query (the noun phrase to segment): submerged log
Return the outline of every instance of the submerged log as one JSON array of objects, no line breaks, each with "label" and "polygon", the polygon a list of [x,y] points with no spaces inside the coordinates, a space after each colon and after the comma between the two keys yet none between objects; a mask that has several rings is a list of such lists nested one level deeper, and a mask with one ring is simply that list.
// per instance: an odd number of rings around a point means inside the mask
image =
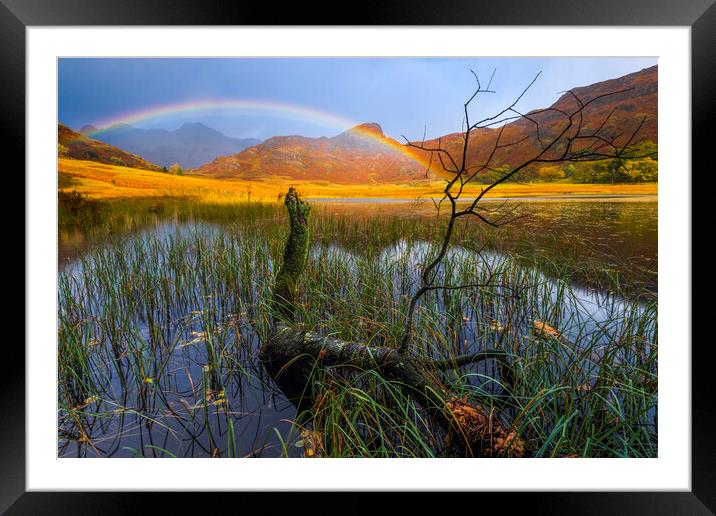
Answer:
[{"label": "submerged log", "polygon": [[[508,434],[496,418],[480,407],[458,399],[437,378],[436,371],[451,369],[482,360],[500,358],[506,354],[495,351],[488,351],[441,361],[422,359],[394,348],[369,346],[361,343],[347,341],[306,331],[294,325],[297,284],[306,264],[310,245],[309,218],[310,206],[300,198],[292,186],[284,199],[289,214],[291,231],[285,247],[282,264],[277,274],[273,292],[273,305],[276,316],[270,336],[260,351],[260,358],[271,376],[289,399],[296,404],[299,414],[310,411],[313,373],[316,367],[355,367],[365,370],[375,370],[389,380],[396,381],[409,395],[415,399],[432,419],[451,436],[461,435],[471,452],[483,455],[488,454],[496,439],[504,439]],[[489,419],[489,425],[481,424]]]},{"label": "submerged log", "polygon": [[364,370],[377,370],[387,379],[397,381],[417,399],[423,408],[431,414],[444,429],[448,429],[450,425],[442,411],[447,395],[446,389],[427,374],[421,362],[415,358],[405,356],[393,348],[368,346],[360,343],[346,341],[330,336],[323,336],[284,324],[279,322],[274,328],[270,338],[262,349],[260,357],[267,366],[268,371],[291,400],[303,406],[310,397],[310,383],[311,373],[315,366],[328,367],[352,366]]}]

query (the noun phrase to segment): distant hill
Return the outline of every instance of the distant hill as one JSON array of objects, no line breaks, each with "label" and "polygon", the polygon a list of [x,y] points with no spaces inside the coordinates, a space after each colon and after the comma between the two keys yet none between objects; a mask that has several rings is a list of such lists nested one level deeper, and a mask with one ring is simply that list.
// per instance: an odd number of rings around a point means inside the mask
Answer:
[{"label": "distant hill", "polygon": [[[408,148],[384,135],[378,124],[363,124],[332,138],[310,138],[299,136],[276,137],[232,155],[221,157],[193,171],[193,173],[222,178],[239,178],[248,179],[277,176],[298,179],[323,180],[335,183],[396,182],[409,181],[425,177],[428,154]],[[626,76],[572,89],[584,103],[603,93],[630,90],[598,100],[585,109],[583,123],[585,128],[597,129],[610,112],[615,111],[602,129],[602,134],[623,135],[615,140],[622,143],[644,115],[646,120],[639,137],[657,145],[657,107],[658,67],[654,66]],[[534,155],[540,147],[533,121],[522,119],[506,125],[502,137],[502,143],[524,140],[519,144],[499,150],[490,164],[494,167],[516,165]],[[472,164],[484,162],[494,146],[499,129],[492,128],[472,132],[467,163]],[[541,137],[544,140],[564,126],[565,118],[554,111],[531,116],[541,124]],[[452,133],[439,138],[439,144],[457,158],[461,155],[463,140],[462,133]],[[572,110],[576,105],[576,99],[566,92],[551,106],[557,109]],[[431,170],[439,176],[439,166],[435,158]],[[425,144],[437,147],[438,138]]]},{"label": "distant hill", "polygon": [[106,164],[117,165],[156,171],[161,171],[162,167],[147,161],[141,157],[130,153],[108,144],[98,141],[76,132],[61,123],[58,126],[58,157],[93,161]]},{"label": "distant hill", "polygon": [[309,180],[319,180],[349,184],[366,183],[397,182],[424,178],[425,169],[408,155],[409,150],[391,138],[386,137],[378,124],[370,123],[357,126],[334,137],[311,138],[300,136],[284,136],[274,137],[232,156],[221,157],[193,171],[193,173],[220,178],[239,178],[248,179],[272,176]]},{"label": "distant hill", "polygon": [[100,131],[89,125],[82,132],[96,139],[132,152],[160,165],[168,167],[176,163],[185,169],[194,168],[209,162],[222,155],[234,154],[262,141],[251,138],[242,139],[229,137],[201,123],[186,123],[174,131],[159,129],[143,129],[124,124],[119,124]]},{"label": "distant hill", "polygon": [[[623,90],[628,90],[596,100],[584,109],[582,122],[585,132],[598,129],[603,122],[607,121],[600,130],[600,134],[616,137],[616,145],[624,144],[638,126],[642,118],[647,117],[636,138],[657,146],[658,140],[658,119],[657,114],[658,98],[658,67],[654,66],[622,77],[571,89],[581,102],[585,103],[600,95]],[[500,140],[502,144],[521,141],[518,145],[510,146],[497,151],[491,164],[495,166],[520,164],[536,154],[541,148],[534,122],[523,118],[505,126]],[[495,145],[499,129],[492,128],[472,131],[467,162],[473,164],[485,162]],[[566,125],[566,117],[555,110],[527,115],[540,124],[540,136],[543,142],[557,135]],[[463,145],[463,133],[454,133],[426,142],[426,147],[440,145],[454,156],[460,156]],[[565,93],[550,107],[571,113],[577,109],[577,100],[570,93]],[[562,149],[556,148],[545,157],[556,157]]]}]

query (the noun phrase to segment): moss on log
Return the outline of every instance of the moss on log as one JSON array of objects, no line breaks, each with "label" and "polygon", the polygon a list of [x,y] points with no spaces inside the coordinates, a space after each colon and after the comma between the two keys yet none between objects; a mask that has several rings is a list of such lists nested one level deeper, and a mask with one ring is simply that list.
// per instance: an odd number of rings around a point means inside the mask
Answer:
[{"label": "moss on log", "polygon": [[310,232],[308,222],[311,207],[305,201],[301,200],[295,188],[290,186],[284,202],[288,210],[290,222],[290,234],[287,240],[283,257],[283,262],[276,277],[273,292],[274,310],[278,316],[288,321],[293,321],[295,312],[296,292],[298,281],[305,267],[310,245]]},{"label": "moss on log", "polygon": [[[441,361],[422,359],[394,348],[368,346],[306,331],[295,325],[295,307],[297,286],[307,261],[310,245],[309,218],[310,206],[300,198],[294,187],[290,187],[285,199],[290,221],[290,234],[286,244],[282,263],[276,277],[273,292],[274,310],[277,316],[269,337],[260,351],[260,357],[272,377],[290,400],[296,404],[299,415],[311,407],[311,382],[316,367],[337,367],[350,366],[378,371],[387,379],[395,381],[418,402],[432,419],[453,436],[461,436],[471,454],[483,455],[493,444],[495,435],[508,435],[498,422],[489,417],[489,437],[486,445],[484,435],[473,428],[488,428],[476,419],[486,420],[484,409],[455,398],[437,378],[436,372],[488,359],[499,359],[505,353],[488,351]],[[466,414],[476,414],[472,419],[466,418]]]},{"label": "moss on log", "polygon": [[[268,343],[261,351],[260,357],[268,367],[269,372],[289,398],[297,403],[308,394],[306,385],[316,364],[325,367],[351,366],[366,370],[370,369],[377,370],[388,379],[397,381],[415,397],[426,410],[435,416],[444,419],[444,415],[440,412],[443,407],[447,392],[442,385],[427,374],[421,362],[415,358],[399,353],[396,349],[385,347],[374,347],[355,342],[346,341],[330,336],[324,336],[280,323],[275,326]],[[443,421],[445,427],[450,426]]]}]

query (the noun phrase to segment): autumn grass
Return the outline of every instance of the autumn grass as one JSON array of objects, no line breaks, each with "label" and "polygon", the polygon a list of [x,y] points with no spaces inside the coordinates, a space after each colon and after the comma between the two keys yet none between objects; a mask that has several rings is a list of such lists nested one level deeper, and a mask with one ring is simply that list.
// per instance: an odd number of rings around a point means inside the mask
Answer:
[{"label": "autumn grass", "polygon": [[[547,277],[536,266],[526,267],[523,261],[513,258],[483,257],[458,248],[440,273],[439,284],[484,284],[490,278],[494,286],[473,291],[441,291],[428,296],[421,304],[416,329],[416,345],[419,356],[446,359],[484,349],[501,350],[508,355],[513,375],[505,377],[499,363],[463,367],[448,373],[434,372],[444,385],[449,385],[455,397],[471,401],[496,417],[526,446],[530,456],[547,457],[655,456],[656,450],[656,382],[657,354],[656,303],[632,304],[613,294],[588,294],[570,286],[569,277]],[[402,335],[407,300],[414,288],[416,264],[424,262],[433,249],[419,242],[404,242],[376,260],[364,260],[354,255],[329,249],[314,254],[305,288],[309,293],[301,316],[310,329],[373,345],[396,346]],[[358,371],[347,377],[331,377],[331,390],[317,392],[316,419],[324,453],[331,456],[396,456],[404,453],[427,456],[448,454],[442,434],[425,420],[425,416],[393,385],[388,386],[369,371]],[[359,413],[374,405],[369,422]],[[387,444],[385,434],[394,436]]]},{"label": "autumn grass", "polygon": [[[144,198],[125,198],[100,201],[72,192],[60,194],[58,225],[60,233],[60,256],[76,254],[74,249],[86,246],[90,242],[101,243],[117,237],[151,229],[170,221],[175,224],[192,224],[198,221],[225,226],[239,225],[271,230],[285,218],[285,208],[280,200],[220,202],[201,199],[185,199],[168,196]],[[577,284],[623,292],[636,297],[655,298],[656,268],[633,261],[625,261],[612,252],[594,244],[587,235],[563,235],[554,229],[548,217],[543,223],[549,230],[532,226],[521,227],[519,222],[498,229],[476,224],[459,225],[455,239],[472,246],[484,246],[501,252],[514,253],[533,262],[537,261],[546,272],[556,275],[569,275]],[[447,217],[445,211],[438,217],[430,200],[417,203],[393,204],[367,203],[355,204],[313,203],[312,234],[315,241],[323,245],[338,244],[348,249],[383,248],[396,243],[409,234],[411,238],[432,241],[443,234]],[[526,222],[532,218],[531,207],[527,206],[522,214]]]},{"label": "autumn grass", "polygon": [[[278,202],[226,204],[127,199],[115,203],[94,230],[104,234],[103,244],[87,252],[58,276],[59,455],[63,456],[238,457],[319,455],[337,457],[426,457],[454,455],[443,434],[400,386],[369,370],[327,370],[316,363],[310,420],[300,419],[259,363],[256,352],[268,336],[272,314],[267,301],[288,230],[285,210]],[[578,259],[555,261],[525,245],[510,254],[483,251],[481,255],[457,244],[439,272],[441,282],[458,284],[491,282],[490,288],[432,292],[422,300],[416,319],[415,351],[425,357],[447,359],[463,353],[493,348],[505,352],[512,376],[496,361],[432,373],[458,397],[480,406],[513,432],[531,457],[656,457],[658,441],[656,427],[658,341],[656,300],[636,302],[618,278],[596,293],[575,286],[574,277],[596,275],[597,266]],[[348,216],[315,205],[311,224],[314,244],[299,292],[299,322],[307,329],[373,345],[397,346],[403,330],[407,302],[416,285],[416,275],[442,231],[440,218],[428,223],[421,217]],[[483,232],[461,235],[465,243],[497,238]],[[510,456],[510,449],[501,449],[497,456]]]},{"label": "autumn grass", "polygon": [[[306,181],[277,177],[252,180],[218,179],[196,176],[180,176],[126,167],[107,165],[94,162],[59,158],[58,163],[59,185],[62,190],[75,191],[96,200],[170,197],[198,199],[207,202],[226,204],[244,201],[261,200],[273,201],[285,192],[286,184],[294,184],[307,198],[385,198],[408,199],[439,197],[445,184],[441,181],[424,180],[401,184],[389,184],[379,183],[366,185],[339,184],[328,182]],[[526,184],[511,183],[500,185],[488,193],[488,197],[528,197],[582,195],[656,195],[658,187],[655,183],[645,184],[590,184],[544,183]],[[467,186],[463,197],[479,195],[482,184]]]}]

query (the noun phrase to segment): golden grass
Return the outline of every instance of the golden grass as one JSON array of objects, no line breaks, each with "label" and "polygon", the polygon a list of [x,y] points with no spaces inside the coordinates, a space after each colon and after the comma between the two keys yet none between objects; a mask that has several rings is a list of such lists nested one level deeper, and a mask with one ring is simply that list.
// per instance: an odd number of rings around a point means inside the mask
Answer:
[{"label": "golden grass", "polygon": [[[249,198],[257,200],[274,200],[291,185],[297,187],[304,197],[347,198],[398,198],[439,197],[445,182],[428,180],[401,184],[350,185],[296,180],[288,178],[275,178],[248,181],[239,179],[217,179],[194,176],[179,176],[139,169],[64,158],[59,158],[58,167],[61,189],[77,191],[95,199],[113,199],[147,197],[197,197],[208,202],[232,202]],[[518,184],[512,183],[495,187],[486,197],[528,197],[574,195],[630,195],[657,194],[658,184],[579,184],[557,183]],[[478,195],[482,185],[469,185],[462,194],[466,197]]]}]

